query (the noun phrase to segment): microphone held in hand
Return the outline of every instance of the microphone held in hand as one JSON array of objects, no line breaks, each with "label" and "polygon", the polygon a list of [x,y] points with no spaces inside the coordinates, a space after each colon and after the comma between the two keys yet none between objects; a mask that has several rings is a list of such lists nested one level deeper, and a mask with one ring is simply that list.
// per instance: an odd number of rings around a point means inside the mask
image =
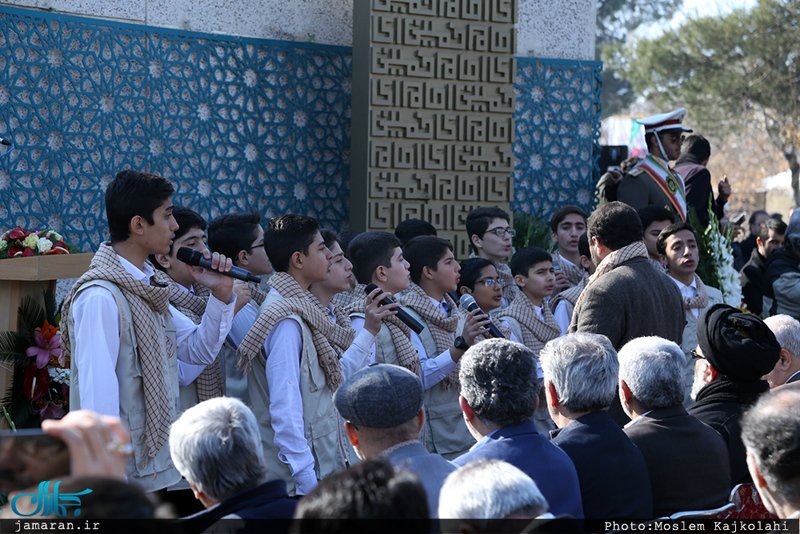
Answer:
[{"label": "microphone held in hand", "polygon": [[196,250],[186,247],[180,247],[176,255],[177,259],[189,265],[196,266],[209,269],[220,274],[247,282],[253,282],[260,283],[261,279],[253,275],[247,270],[234,266],[227,272],[221,272],[211,267],[211,260],[205,259],[202,253]]},{"label": "microphone held in hand", "polygon": [[[400,307],[395,309],[397,312],[397,318],[407,325],[410,329],[419,334],[426,328],[406,311]],[[369,294],[379,287],[375,284],[371,283],[365,289],[365,293]],[[378,302],[383,305],[389,305],[395,302],[389,297],[385,297]]]},{"label": "microphone held in hand", "polygon": [[[480,309],[474,298],[471,295],[465,294],[461,296],[459,302],[460,306],[470,312],[476,309]],[[493,322],[490,322],[488,326],[489,332],[492,337],[499,338],[505,338],[505,336]],[[481,313],[488,316],[482,309]]]}]

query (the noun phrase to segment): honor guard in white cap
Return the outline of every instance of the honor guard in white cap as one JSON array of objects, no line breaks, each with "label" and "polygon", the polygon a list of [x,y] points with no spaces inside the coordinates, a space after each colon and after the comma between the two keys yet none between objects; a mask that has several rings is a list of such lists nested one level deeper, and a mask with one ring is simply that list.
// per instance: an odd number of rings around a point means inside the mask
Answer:
[{"label": "honor guard in white cap", "polygon": [[618,200],[631,206],[636,210],[651,204],[662,206],[679,216],[684,222],[688,216],[684,180],[669,167],[669,161],[677,160],[681,153],[682,133],[693,131],[684,127],[681,123],[686,114],[686,108],[680,108],[671,112],[656,115],[636,120],[645,128],[645,138],[649,155],[623,177],[617,192]]}]

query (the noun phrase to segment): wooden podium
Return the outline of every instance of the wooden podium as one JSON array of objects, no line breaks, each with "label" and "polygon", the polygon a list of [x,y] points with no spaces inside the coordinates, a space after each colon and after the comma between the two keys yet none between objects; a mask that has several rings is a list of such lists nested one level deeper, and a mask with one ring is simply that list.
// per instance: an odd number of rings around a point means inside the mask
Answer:
[{"label": "wooden podium", "polygon": [[[81,277],[88,269],[94,253],[84,253],[80,254],[64,254],[4,259],[0,261],[0,331],[16,331],[18,324],[18,309],[23,298],[30,295],[43,304],[43,291],[49,288],[55,293],[57,280]],[[0,398],[4,397],[9,386],[13,375],[8,363],[0,362]],[[7,428],[4,419],[0,423],[0,428]]]}]

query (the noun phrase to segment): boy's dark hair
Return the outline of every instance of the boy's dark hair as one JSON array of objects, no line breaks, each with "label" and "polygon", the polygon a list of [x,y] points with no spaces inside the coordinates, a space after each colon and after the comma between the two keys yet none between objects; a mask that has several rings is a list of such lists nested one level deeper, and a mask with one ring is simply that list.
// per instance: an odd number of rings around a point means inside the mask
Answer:
[{"label": "boy's dark hair", "polygon": [[408,219],[399,223],[394,232],[394,233],[403,244],[414,237],[426,235],[434,236],[438,235],[436,228],[429,222],[421,219]]},{"label": "boy's dark hair", "polygon": [[652,204],[643,207],[638,210],[638,214],[642,225],[643,233],[653,222],[667,220],[671,223],[675,223],[675,215],[671,212],[662,206]]},{"label": "boy's dark hair", "polygon": [[477,254],[478,250],[476,246],[472,243],[472,236],[475,235],[482,238],[488,229],[492,220],[496,218],[500,218],[505,220],[510,223],[510,218],[508,213],[501,209],[496,207],[480,207],[473,210],[467,215],[466,222],[466,229],[468,238],[472,251]]},{"label": "boy's dark hair", "polygon": [[403,245],[403,254],[405,258],[410,264],[410,273],[412,282],[419,284],[423,268],[428,267],[435,271],[439,262],[445,255],[449,251],[453,250],[452,244],[445,239],[433,236],[420,236],[413,238]]},{"label": "boy's dark hair", "polygon": [[471,290],[474,290],[476,280],[480,277],[480,273],[484,268],[495,265],[491,261],[485,258],[470,258],[460,262],[461,271],[460,272],[460,280],[458,284],[458,291],[462,287],[466,287]]},{"label": "boy's dark hair", "polygon": [[707,139],[702,136],[696,134],[692,134],[684,137],[682,147],[682,152],[688,154],[693,154],[700,164],[701,163],[710,157],[711,152],[710,145]]},{"label": "boy's dark hair", "polygon": [[261,221],[261,216],[256,212],[222,214],[210,222],[208,230],[208,245],[210,250],[224,255],[232,259],[236,265],[239,253],[243,250],[251,253],[252,245],[257,235],[257,230]]},{"label": "boy's dark hair", "polygon": [[170,181],[163,177],[154,174],[131,170],[123,170],[118,173],[115,178],[108,186],[105,196],[106,213],[110,232],[110,239],[112,243],[124,241],[130,237],[129,225],[133,217],[140,216],[152,226],[154,223],[153,212],[174,194],[174,188]]},{"label": "boy's dark hair", "polygon": [[320,233],[323,240],[326,246],[330,249],[336,244],[339,243],[339,239],[337,233],[332,230],[328,229],[320,229]]},{"label": "boy's dark hair", "polygon": [[588,258],[591,259],[591,253],[589,245],[588,236],[585,231],[579,238],[578,242],[578,246],[579,254]]},{"label": "boy's dark hair", "polygon": [[343,230],[338,233],[338,238],[337,240],[346,256],[350,242],[358,235],[363,232],[359,232],[348,230]]},{"label": "boy's dark hair", "polygon": [[561,208],[552,215],[550,221],[550,228],[553,233],[557,233],[558,226],[568,214],[576,214],[582,217],[585,224],[588,217],[584,210],[576,206],[569,205]]},{"label": "boy's dark hair", "polygon": [[683,222],[676,222],[662,229],[657,239],[656,247],[659,254],[665,254],[666,250],[666,243],[668,238],[680,231],[685,230],[691,231],[697,241],[697,238],[695,230],[689,223]]},{"label": "boy's dark hair", "polygon": [[405,469],[396,470],[387,459],[379,457],[357,463],[348,469],[334,474],[320,481],[319,485],[301,500],[296,510],[292,531],[298,533],[356,533],[367,532],[379,523],[360,521],[365,520],[380,521],[381,529],[384,533],[407,532],[428,528],[429,512],[425,490],[417,477]]},{"label": "boy's dark hair", "polygon": [[531,246],[520,249],[514,254],[509,263],[509,265],[513,276],[519,275],[527,277],[531,268],[537,264],[546,261],[552,262],[552,256],[545,250],[539,247]]},{"label": "boy's dark hair", "polygon": [[346,256],[353,265],[353,273],[358,283],[366,285],[372,283],[373,275],[378,266],[391,267],[391,259],[396,248],[401,246],[400,240],[393,234],[383,231],[368,231],[360,234],[353,238],[347,249]]},{"label": "boy's dark hair", "polygon": [[612,251],[618,250],[623,247],[643,239],[643,230],[638,213],[630,206],[618,201],[614,201],[600,207],[588,218],[587,227],[588,238],[596,237],[600,243]]},{"label": "boy's dark hair", "polygon": [[762,243],[766,243],[769,238],[769,231],[771,230],[778,235],[785,235],[788,225],[781,220],[773,218],[771,218],[761,224],[758,237],[761,239]]},{"label": "boy's dark hair", "polygon": [[[169,249],[169,254],[173,254],[174,242],[187,233],[193,228],[199,228],[205,232],[207,225],[205,219],[198,213],[192,209],[177,205],[174,205],[172,213],[179,227],[175,232],[175,235]],[[167,271],[156,260],[154,254],[150,254],[149,259],[155,268],[165,272]]]},{"label": "boy's dark hair", "polygon": [[271,218],[265,231],[265,245],[267,254],[275,271],[280,272],[287,272],[292,255],[296,252],[300,252],[305,255],[309,253],[309,248],[319,230],[319,225],[316,220],[308,216],[293,214],[288,214]]}]

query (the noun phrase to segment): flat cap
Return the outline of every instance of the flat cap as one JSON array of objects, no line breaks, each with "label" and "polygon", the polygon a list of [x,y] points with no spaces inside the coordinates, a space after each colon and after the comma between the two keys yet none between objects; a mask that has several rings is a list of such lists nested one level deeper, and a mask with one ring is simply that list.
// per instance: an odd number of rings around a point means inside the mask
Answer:
[{"label": "flat cap", "polygon": [[417,415],[422,407],[424,391],[420,378],[412,372],[402,367],[388,364],[373,364],[352,375],[335,392],[333,400],[336,408],[344,419],[356,425],[371,428],[392,428],[409,421]]}]

